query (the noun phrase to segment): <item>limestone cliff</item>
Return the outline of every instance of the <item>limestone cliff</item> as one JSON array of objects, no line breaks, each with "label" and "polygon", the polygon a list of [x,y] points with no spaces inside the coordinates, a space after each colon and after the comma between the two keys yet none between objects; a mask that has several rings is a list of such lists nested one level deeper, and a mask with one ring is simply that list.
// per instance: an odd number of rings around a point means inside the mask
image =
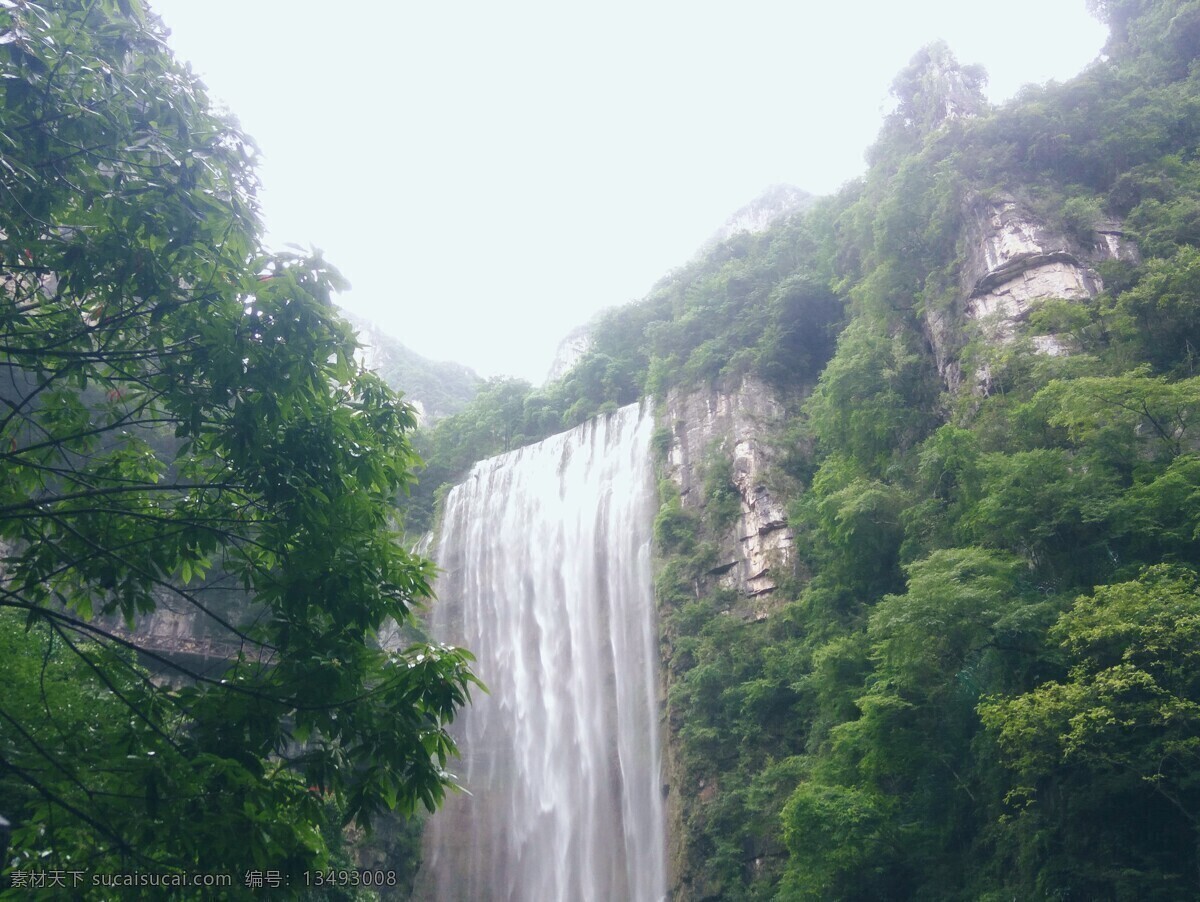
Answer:
[{"label": "limestone cliff", "polygon": [[546,382],[552,382],[566,375],[592,347],[592,322],[573,328],[559,343],[546,377]]},{"label": "limestone cliff", "polygon": [[685,509],[701,511],[706,502],[702,488],[704,470],[714,454],[731,461],[731,480],[737,491],[739,510],[733,528],[718,537],[718,559],[712,574],[722,586],[735,590],[746,601],[738,605],[737,613],[748,619],[765,619],[770,608],[769,597],[777,587],[777,571],[788,564],[793,540],[781,499],[770,490],[767,475],[774,456],[768,439],[785,417],[783,408],[765,382],[748,377],[735,387],[699,389],[687,392],[671,391],[665,402],[665,421],[672,433],[667,464],[668,475],[679,487]]},{"label": "limestone cliff", "polygon": [[[1119,223],[1108,221],[1094,223],[1089,234],[1081,238],[1049,225],[1026,205],[1009,195],[991,199],[975,198],[968,204],[962,241],[964,261],[960,271],[959,292],[949,310],[928,310],[925,316],[939,371],[952,391],[958,390],[968,375],[979,389],[986,390],[989,378],[986,370],[964,375],[959,355],[968,336],[977,335],[996,345],[1010,342],[1019,334],[1038,303],[1049,299],[1080,300],[1093,297],[1104,287],[1096,266],[1105,259],[1137,259],[1136,247],[1126,239]],[[1033,336],[1034,347],[1053,356],[1071,350],[1059,335]]]}]

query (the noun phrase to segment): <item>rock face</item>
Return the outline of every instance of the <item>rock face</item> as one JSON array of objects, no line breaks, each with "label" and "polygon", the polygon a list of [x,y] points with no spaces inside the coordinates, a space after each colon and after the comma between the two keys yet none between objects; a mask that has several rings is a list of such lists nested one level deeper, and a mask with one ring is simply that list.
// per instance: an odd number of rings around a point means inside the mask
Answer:
[{"label": "rock face", "polygon": [[790,562],[793,538],[781,500],[772,493],[765,479],[774,454],[766,439],[783,418],[784,410],[765,383],[748,377],[736,388],[669,393],[666,403],[666,420],[673,433],[668,455],[668,475],[679,487],[685,509],[701,511],[705,504],[703,487],[705,469],[716,455],[731,461],[732,482],[738,492],[739,512],[733,527],[719,539],[717,565],[711,573],[721,585],[734,590],[745,599],[735,612],[748,619],[765,619],[770,609],[769,595],[777,588],[776,574]]},{"label": "rock face", "polygon": [[244,628],[262,614],[250,608],[250,596],[236,577],[223,571],[219,565],[184,588],[159,587],[155,592],[157,606],[153,612],[138,616],[137,632],[146,639],[148,647],[189,653],[226,660],[236,657],[239,650],[251,655],[253,650],[241,641],[225,624]]},{"label": "rock face", "polygon": [[586,324],[572,329],[560,342],[557,347],[554,358],[546,376],[546,382],[552,382],[564,376],[590,349],[592,345],[592,324]]},{"label": "rock face", "polygon": [[[1015,199],[1008,197],[976,201],[969,210],[966,233],[967,259],[961,275],[961,303],[952,310],[928,313],[927,323],[939,370],[951,391],[959,388],[964,376],[958,359],[963,335],[973,331],[991,343],[1006,344],[1019,334],[1036,304],[1047,299],[1084,300],[1095,296],[1104,286],[1094,266],[1104,259],[1136,259],[1136,249],[1125,239],[1118,223],[1097,223],[1089,242],[1082,241],[1046,225]],[[1057,335],[1034,336],[1034,347],[1053,356],[1071,350]],[[976,385],[986,390],[987,372],[972,373]]]},{"label": "rock face", "polygon": [[816,201],[817,197],[795,186],[787,184],[776,184],[767,188],[759,196],[731,215],[726,221],[702,246],[701,253],[740,232],[760,233],[776,222],[794,213],[802,212]]}]

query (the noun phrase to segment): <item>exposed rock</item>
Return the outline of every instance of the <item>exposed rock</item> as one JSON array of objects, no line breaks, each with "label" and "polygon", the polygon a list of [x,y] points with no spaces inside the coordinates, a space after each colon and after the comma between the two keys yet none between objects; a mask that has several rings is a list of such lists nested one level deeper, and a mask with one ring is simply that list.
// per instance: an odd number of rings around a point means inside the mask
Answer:
[{"label": "exposed rock", "polygon": [[951,121],[975,117],[988,106],[982,90],[987,76],[979,66],[961,66],[945,41],[937,40],[923,47],[910,61],[909,65],[898,74],[892,85],[892,94],[898,101],[896,113],[908,127],[915,127],[922,134],[928,134]]},{"label": "exposed rock", "polygon": [[[1083,300],[1094,296],[1101,287],[1098,277],[1076,260],[1066,255],[1047,255],[1025,258],[1023,267],[1016,268],[994,283],[995,288],[985,288],[967,301],[967,317],[976,322],[993,341],[1006,342],[1015,337],[1019,325],[1026,320],[1038,301],[1053,298],[1069,300]],[[1057,337],[1048,335],[1035,337],[1035,345],[1049,354],[1062,354],[1066,350]]]},{"label": "exposed rock", "polygon": [[116,633],[124,635],[149,652],[170,657],[185,655],[191,663],[188,667],[204,672],[222,669],[241,652],[253,660],[262,656],[266,651],[244,641],[225,624],[246,628],[261,611],[249,604],[249,597],[235,578],[216,569],[184,590],[161,587],[155,591],[156,608],[151,612],[137,616],[134,630],[127,633],[124,624],[114,618],[105,624]]},{"label": "exposed rock", "polygon": [[736,234],[743,232],[754,234],[763,232],[776,222],[811,206],[818,197],[790,184],[776,184],[767,188],[757,197],[731,215],[726,221],[700,248],[703,253]]},{"label": "exposed rock", "polygon": [[768,597],[778,586],[773,572],[789,563],[793,538],[781,500],[773,495],[765,481],[774,454],[765,440],[785,415],[782,407],[765,383],[748,377],[734,390],[699,390],[686,393],[670,392],[666,402],[666,420],[674,431],[668,455],[668,475],[679,487],[685,508],[702,509],[704,468],[710,449],[716,448],[731,459],[732,481],[738,492],[740,510],[734,526],[720,539],[717,564],[712,573],[721,585],[733,589],[749,601],[733,612],[747,619],[765,619],[771,608]]},{"label": "exposed rock", "polygon": [[546,378],[547,382],[555,381],[567,373],[590,349],[592,345],[592,323],[573,328],[560,342],[557,348]]},{"label": "exposed rock", "polygon": [[[1084,300],[1093,297],[1104,287],[1095,267],[1103,259],[1136,259],[1136,248],[1126,240],[1119,224],[1111,222],[1096,223],[1091,241],[1086,243],[1047,226],[1012,197],[986,201],[979,199],[969,209],[966,233],[967,259],[961,271],[961,303],[949,311],[929,311],[926,322],[940,372],[951,390],[959,389],[963,376],[958,358],[963,335],[973,327],[992,343],[1002,344],[1013,340],[1039,302],[1049,299]],[[1057,335],[1034,336],[1033,347],[1052,356],[1071,350]],[[974,384],[986,390],[987,372],[973,373]]]}]

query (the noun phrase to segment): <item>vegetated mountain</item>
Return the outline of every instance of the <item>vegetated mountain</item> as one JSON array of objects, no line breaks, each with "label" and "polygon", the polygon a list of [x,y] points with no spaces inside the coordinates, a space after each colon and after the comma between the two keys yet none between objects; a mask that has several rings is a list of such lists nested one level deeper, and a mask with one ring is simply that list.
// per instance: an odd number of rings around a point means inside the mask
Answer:
[{"label": "vegetated mountain", "polygon": [[567,374],[586,353],[591,345],[591,337],[594,321],[574,327],[561,339],[556,349],[555,355],[547,372],[546,381],[552,383]]},{"label": "vegetated mountain", "polygon": [[[690,264],[703,266],[703,261],[721,244],[737,236],[747,237],[765,232],[773,226],[813,206],[818,200],[817,196],[789,184],[776,184],[767,188],[757,197],[730,215],[698,250]],[[621,316],[617,308],[610,308],[603,311],[586,324],[577,327],[567,334],[560,343],[547,377],[548,383],[561,379],[592,349],[595,333],[603,330],[603,323],[612,315]],[[671,275],[659,282],[659,287],[671,283]]]},{"label": "vegetated mountain", "polygon": [[795,186],[781,183],[770,186],[754,199],[733,213],[711,237],[702,246],[700,253],[704,254],[722,242],[742,232],[756,234],[765,231],[771,226],[793,214],[809,209],[818,200],[817,196]]},{"label": "vegetated mountain", "polygon": [[478,392],[483,380],[470,368],[459,363],[429,360],[382,331],[373,323],[342,309],[342,314],[355,329],[363,348],[361,353],[365,365],[376,373],[392,388],[403,393],[406,400],[417,409],[421,422],[430,423],[461,410]]},{"label": "vegetated mountain", "polygon": [[1200,896],[1200,456],[1198,452],[1200,292],[1200,2],[1177,0],[1112,0],[1094,5],[1112,32],[1103,58],[1070,82],[1030,87],[998,109],[983,101],[981,71],[959,65],[944,44],[923,48],[893,84],[897,105],[868,156],[867,176],[760,234],[736,234],[665,279],[642,301],[609,313],[595,327],[592,346],[565,377],[540,389],[500,382],[426,436],[431,470],[450,480],[471,460],[541,436],[647,394],[659,400],[660,503],[656,531],[670,788],[673,899],[1180,899]]}]

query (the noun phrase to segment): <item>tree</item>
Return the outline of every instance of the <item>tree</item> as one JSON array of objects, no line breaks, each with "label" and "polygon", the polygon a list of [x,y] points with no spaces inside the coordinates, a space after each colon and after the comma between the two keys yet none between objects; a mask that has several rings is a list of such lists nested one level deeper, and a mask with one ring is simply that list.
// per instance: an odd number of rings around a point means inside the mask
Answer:
[{"label": "tree", "polygon": [[[407,439],[415,417],[379,379],[353,365],[354,337],[329,300],[340,279],[318,256],[265,254],[254,199],[254,148],[232,123],[211,113],[201,87],[171,56],[141,0],[25,0],[0,5],[0,547],[0,614],[8,642],[0,666],[0,797],[14,826],[16,867],[181,871],[311,870],[329,862],[329,845],[320,832],[327,805],[365,824],[381,809],[435,808],[452,779],[443,768],[455,749],[446,729],[474,681],[464,651],[432,645],[385,651],[377,637],[388,618],[404,624],[429,591],[430,566],[396,544],[393,499],[409,485],[417,459]],[[220,636],[231,660],[223,677],[206,676],[150,646],[140,624],[167,603]],[[212,603],[215,585],[234,585],[244,600],[233,608]]]},{"label": "tree", "polygon": [[1200,591],[1194,571],[1158,564],[1145,569],[1136,580],[1098,587],[1091,595],[1080,596],[1051,631],[1071,664],[1068,676],[1014,697],[988,699],[979,707],[983,722],[996,738],[1017,781],[1007,800],[1014,808],[1005,826],[1024,848],[1021,876],[1038,897],[1076,893],[1083,897],[1170,899],[1194,896],[1200,881],[1197,839],[1200,826],[1200,788],[1196,776],[1200,755]]}]

